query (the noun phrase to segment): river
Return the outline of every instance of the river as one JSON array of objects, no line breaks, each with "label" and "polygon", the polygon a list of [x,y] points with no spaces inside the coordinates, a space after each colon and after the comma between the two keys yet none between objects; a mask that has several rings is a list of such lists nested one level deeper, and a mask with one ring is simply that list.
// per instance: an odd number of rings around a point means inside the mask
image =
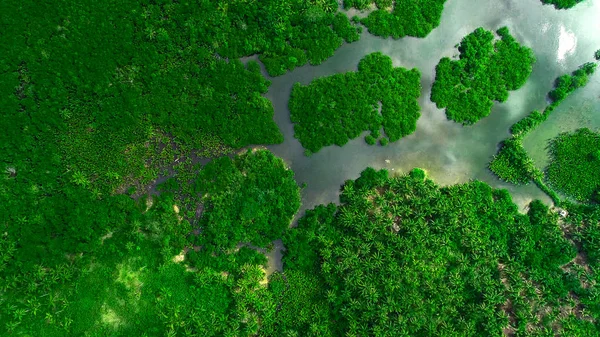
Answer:
[{"label": "river", "polygon": [[[285,136],[284,143],[267,147],[273,152],[284,159],[294,171],[298,182],[308,184],[302,193],[303,205],[300,213],[321,203],[338,202],[340,187],[346,179],[356,179],[362,170],[368,166],[387,169],[392,173],[406,173],[416,166],[425,169],[431,179],[441,185],[463,183],[475,179],[486,182],[494,187],[508,189],[522,211],[532,199],[540,199],[549,205],[550,199],[534,185],[516,186],[499,181],[486,167],[497,150],[499,142],[509,136],[509,126],[534,109],[542,109],[547,105],[546,94],[552,87],[555,78],[565,73],[569,73],[585,62],[592,61],[594,53],[600,46],[600,0],[588,0],[569,10],[557,10],[536,0],[448,0],[439,26],[423,39],[408,37],[398,40],[384,39],[370,35],[365,28],[360,41],[342,46],[335,55],[319,66],[303,66],[281,77],[270,78],[272,84],[266,96],[273,102],[276,122]],[[294,135],[287,102],[294,82],[309,84],[314,78],[355,70],[359,61],[366,55],[379,50],[392,58],[395,66],[419,69],[422,75],[422,95],[419,101],[422,110],[416,132],[385,147],[367,145],[362,137],[352,140],[343,147],[329,146],[308,157],[304,155],[304,150]],[[458,55],[455,45],[466,35],[478,27],[494,30],[506,25],[514,37],[521,43],[533,49],[537,58],[531,77],[521,89],[511,92],[507,102],[495,104],[490,115],[472,126],[463,126],[446,119],[444,111],[438,109],[430,100],[431,85],[435,77],[435,68],[441,57]],[[586,126],[600,127],[599,106],[600,80],[596,74],[588,85],[568,98],[541,127],[525,139],[525,146],[538,165],[545,166],[547,141],[560,132]]]}]

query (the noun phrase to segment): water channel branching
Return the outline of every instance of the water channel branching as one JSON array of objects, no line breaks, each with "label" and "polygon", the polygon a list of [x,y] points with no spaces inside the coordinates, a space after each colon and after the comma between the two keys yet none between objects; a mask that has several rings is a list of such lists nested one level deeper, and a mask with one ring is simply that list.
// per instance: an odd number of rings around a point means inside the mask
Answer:
[{"label": "water channel branching", "polygon": [[[345,0],[344,8],[378,7],[365,18],[349,20],[338,0],[245,0],[39,1],[2,1],[0,13],[0,207],[0,336],[200,336],[204,337],[387,336],[600,336],[600,215],[597,171],[600,167],[600,136],[586,129],[560,136],[551,144],[552,162],[547,171],[548,185],[583,203],[562,202],[559,210],[534,201],[520,211],[506,190],[497,190],[480,181],[440,187],[418,168],[399,176],[369,168],[328,195],[339,195],[339,203],[315,206],[300,217],[297,228],[290,225],[301,206],[301,189],[286,162],[260,145],[280,144],[285,140],[274,120],[274,106],[265,96],[271,84],[261,72],[281,76],[305,64],[316,65],[330,58],[341,45],[359,40],[362,23],[371,33],[382,37],[425,36],[439,25],[445,0]],[[317,79],[306,86],[295,84],[289,105],[296,135],[309,154],[332,144],[342,145],[366,131],[365,142],[384,146],[414,132],[420,113],[421,73],[392,65],[392,58],[378,52],[365,55],[355,71]],[[449,117],[467,125],[489,114],[490,101],[502,101],[528,78],[534,57],[503,28],[495,42],[493,33],[479,29],[462,40],[460,60],[441,60],[431,98],[446,106]],[[517,182],[533,179],[551,194],[521,145],[522,136],[540,124],[562,99],[586,83],[596,65],[589,63],[569,76],[560,77],[549,97],[554,101],[543,113],[535,112],[516,124],[495,161],[499,173]],[[315,163],[286,152],[285,145],[272,147],[296,168]],[[297,176],[321,175],[314,167]],[[322,175],[323,186],[331,176]]]}]

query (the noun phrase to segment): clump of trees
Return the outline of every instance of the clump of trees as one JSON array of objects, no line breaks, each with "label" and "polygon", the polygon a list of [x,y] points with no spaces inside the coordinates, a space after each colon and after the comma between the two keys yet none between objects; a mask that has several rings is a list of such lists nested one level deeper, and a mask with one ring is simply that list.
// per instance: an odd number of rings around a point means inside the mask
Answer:
[{"label": "clump of trees", "polygon": [[594,55],[594,56],[596,60],[600,60],[600,49],[596,51]]},{"label": "clump of trees", "polygon": [[281,236],[283,232],[290,224],[300,205],[300,190],[294,178],[294,173],[286,167],[283,161],[266,150],[249,151],[233,158],[225,157],[217,159],[202,167],[194,181],[193,194],[201,196],[200,202],[204,205],[202,214],[197,224],[202,230],[199,240],[205,245],[213,245],[221,249],[231,249],[240,242],[249,243],[259,247],[264,247]]},{"label": "clump of trees", "polygon": [[496,32],[502,39],[494,41],[493,33],[482,28],[477,29],[462,40],[458,47],[460,54],[458,61],[446,57],[440,60],[436,68],[436,78],[432,88],[431,99],[441,109],[445,108],[447,118],[463,124],[472,124],[489,115],[494,101],[503,102],[507,99],[510,91],[518,89],[524,84],[531,73],[535,58],[533,52],[530,48],[520,45],[510,34],[507,28],[503,27]]},{"label": "clump of trees", "polygon": [[[417,101],[420,94],[420,74],[417,69],[407,70],[400,67],[394,68],[389,57],[378,52],[367,55],[360,61],[357,72],[350,72],[317,79],[306,86],[296,83],[293,87],[289,103],[291,119],[294,124],[295,136],[310,153],[316,152],[323,147],[333,145],[343,146],[350,139],[358,137],[362,132],[370,130],[371,134],[366,137],[367,143],[374,145],[378,138],[393,142],[415,131],[417,120],[420,116],[420,108]],[[382,127],[385,135],[379,134]]]},{"label": "clump of trees", "polygon": [[584,0],[543,0],[541,1],[545,4],[552,4],[557,9],[569,9],[582,2]]},{"label": "clump of trees", "polygon": [[499,150],[489,165],[490,170],[495,173],[498,177],[504,181],[516,184],[528,184],[531,180],[532,175],[536,172],[536,168],[533,162],[523,147],[521,138],[508,138],[501,143]]},{"label": "clump of trees", "polygon": [[579,201],[586,202],[600,202],[600,178],[598,175],[600,168],[600,134],[592,131],[586,128],[582,128],[572,133],[562,133],[552,140],[549,145],[550,153],[550,163],[546,169],[547,178],[551,186],[557,190]]},{"label": "clump of trees", "polygon": [[548,95],[554,104],[556,105],[563,101],[566,97],[578,88],[585,86],[589,80],[589,75],[592,75],[596,71],[597,64],[593,62],[589,62],[584,64],[578,69],[571,74],[566,74],[557,78],[554,89]]},{"label": "clump of trees", "polygon": [[445,0],[404,0],[400,1],[382,0],[344,0],[344,8],[349,8],[353,7],[362,10],[368,8],[374,4],[377,8],[361,21],[368,29],[371,34],[383,37],[390,37],[397,39],[407,36],[411,36],[423,38],[439,25],[444,6]]}]

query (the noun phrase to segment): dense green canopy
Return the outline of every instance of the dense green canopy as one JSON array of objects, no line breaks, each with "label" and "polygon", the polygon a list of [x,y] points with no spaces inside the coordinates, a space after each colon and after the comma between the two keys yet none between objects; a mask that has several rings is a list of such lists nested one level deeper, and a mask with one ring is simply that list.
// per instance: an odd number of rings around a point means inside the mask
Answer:
[{"label": "dense green canopy", "polygon": [[535,171],[535,166],[523,146],[520,138],[509,138],[500,143],[500,148],[489,165],[490,170],[500,178],[501,180],[515,184],[528,184],[532,179],[532,175]]},{"label": "dense green canopy", "polygon": [[444,8],[444,4],[446,0],[399,0],[395,1],[389,0],[344,0],[344,7],[349,8],[353,7],[361,10],[369,7],[374,3],[377,8],[361,21],[368,29],[371,34],[384,37],[392,37],[396,39],[406,36],[425,37],[440,24],[441,15]]},{"label": "dense green canopy", "polygon": [[582,65],[571,74],[565,74],[556,79],[555,84],[555,88],[549,93],[549,97],[555,102],[559,103],[565,99],[570,94],[577,89],[586,85],[589,80],[589,76],[593,74],[597,68],[597,64],[593,62],[589,62]]},{"label": "dense green canopy", "polygon": [[203,210],[197,225],[203,230],[199,239],[202,245],[213,245],[222,249],[229,249],[241,242],[250,243],[256,246],[265,247],[274,240],[278,239],[289,225],[300,206],[300,192],[292,171],[287,168],[282,160],[266,150],[249,151],[232,159],[225,157],[216,159],[203,167],[195,178],[193,184],[193,195],[202,197],[196,201],[202,203]]},{"label": "dense green canopy", "polygon": [[[294,124],[295,136],[310,153],[316,152],[323,147],[333,145],[343,146],[350,139],[358,137],[362,132],[370,130],[371,134],[365,139],[372,146],[380,136],[383,146],[389,141],[393,142],[415,131],[420,108],[417,100],[420,95],[420,74],[417,69],[407,70],[400,67],[394,68],[389,57],[378,52],[365,56],[359,63],[357,72],[350,72],[317,79],[306,86],[296,83],[293,88],[289,103],[291,119]],[[381,127],[386,135],[380,135]]]},{"label": "dense green canopy", "polygon": [[[297,284],[307,292],[307,297],[293,289],[283,296],[283,306],[281,310],[281,334],[315,336],[502,336],[504,331],[511,331],[519,335],[535,335],[550,331],[559,335],[580,336],[597,335],[597,326],[588,322],[599,318],[600,311],[594,301],[598,287],[588,288],[587,277],[597,278],[595,271],[581,275],[584,261],[573,260],[577,252],[574,244],[567,239],[558,223],[558,216],[539,201],[532,202],[526,215],[519,213],[506,190],[494,190],[484,183],[474,182],[441,188],[426,178],[423,170],[413,170],[408,176],[388,177],[387,172],[366,169],[358,180],[345,182],[340,198],[341,206],[319,206],[306,214],[284,239],[287,249],[284,261],[284,269],[290,286]],[[599,234],[597,223],[592,223],[592,227],[583,226],[572,231],[592,237]],[[297,315],[287,311],[286,304],[298,311]],[[295,303],[303,297],[304,311]],[[584,245],[595,245],[593,239]]]},{"label": "dense green canopy", "polygon": [[[172,182],[168,181],[160,196],[136,201],[126,195],[106,196],[100,201],[83,187],[67,189],[64,195],[40,198],[38,204],[30,203],[35,209],[15,223],[7,221],[11,213],[1,212],[0,257],[0,336],[10,333],[40,336],[89,335],[98,336],[129,336],[182,334],[192,330],[199,336],[218,336],[235,331],[257,331],[261,319],[266,326],[275,309],[267,288],[260,285],[264,278],[265,255],[247,247],[235,247],[242,242],[264,247],[284,234],[300,205],[299,187],[281,159],[264,150],[243,153],[233,158],[225,157],[203,166],[194,181],[195,203],[191,213],[199,206],[203,211],[198,222],[194,224],[196,232],[184,217],[187,212],[177,196],[169,191]],[[19,175],[1,178],[11,184]]]},{"label": "dense green canopy", "polygon": [[575,198],[579,201],[587,202],[591,201],[600,202],[600,134],[592,131],[586,128],[582,128],[573,133],[562,133],[550,142],[550,163],[546,170],[547,178],[551,186],[571,197]]},{"label": "dense green canopy", "polygon": [[494,101],[504,102],[508,97],[510,91],[518,89],[524,84],[531,73],[535,58],[532,50],[519,44],[510,34],[507,28],[503,27],[496,32],[502,38],[494,42],[494,36],[492,32],[479,28],[464,38],[458,47],[460,53],[459,60],[452,60],[446,57],[440,60],[436,68],[436,77],[432,88],[431,99],[441,109],[445,108],[448,119],[465,124],[472,124],[489,115]]}]

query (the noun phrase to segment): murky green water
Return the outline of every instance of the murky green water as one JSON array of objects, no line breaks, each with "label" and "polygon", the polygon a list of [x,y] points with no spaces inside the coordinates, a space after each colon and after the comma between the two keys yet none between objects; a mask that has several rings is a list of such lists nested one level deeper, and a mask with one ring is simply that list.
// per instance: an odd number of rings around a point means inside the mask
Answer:
[{"label": "murky green water", "polygon": [[[498,143],[507,136],[510,125],[534,109],[543,109],[546,104],[546,95],[556,77],[576,69],[580,64],[592,60],[594,51],[600,47],[600,0],[589,0],[568,11],[558,11],[550,6],[543,6],[539,0],[479,0],[475,2],[467,0],[448,0],[441,24],[426,39],[406,38],[398,40],[376,38],[365,31],[360,42],[342,46],[333,57],[318,67],[305,66],[281,77],[271,78],[272,85],[267,96],[274,104],[276,121],[285,136],[284,144],[269,147],[275,154],[285,159],[295,172],[298,181],[308,183],[303,193],[303,209],[311,208],[320,203],[337,202],[340,187],[346,179],[356,179],[366,166],[404,173],[415,167],[420,167],[428,171],[429,176],[442,186],[476,179],[484,181],[495,187],[508,189],[517,203],[523,208],[531,199],[549,200],[535,185],[516,187],[499,181],[487,170],[487,165],[496,152]],[[421,116],[415,133],[385,147],[369,146],[360,137],[342,147],[330,146],[309,157],[304,156],[302,146],[294,137],[287,106],[292,85],[296,82],[306,84],[315,78],[357,69],[358,61],[367,54],[378,50],[392,57],[395,66],[420,69],[422,76]],[[531,78],[520,90],[512,92],[508,101],[494,106],[491,115],[473,126],[465,127],[447,120],[443,111],[437,109],[429,98],[436,67],[440,57],[457,55],[455,46],[463,37],[479,26],[493,30],[506,25],[517,39],[535,51],[537,59]],[[544,164],[546,140],[561,132],[584,126],[599,126],[600,78],[596,75],[588,86],[567,99],[564,103],[543,126],[526,139],[526,146],[537,163]]]}]

